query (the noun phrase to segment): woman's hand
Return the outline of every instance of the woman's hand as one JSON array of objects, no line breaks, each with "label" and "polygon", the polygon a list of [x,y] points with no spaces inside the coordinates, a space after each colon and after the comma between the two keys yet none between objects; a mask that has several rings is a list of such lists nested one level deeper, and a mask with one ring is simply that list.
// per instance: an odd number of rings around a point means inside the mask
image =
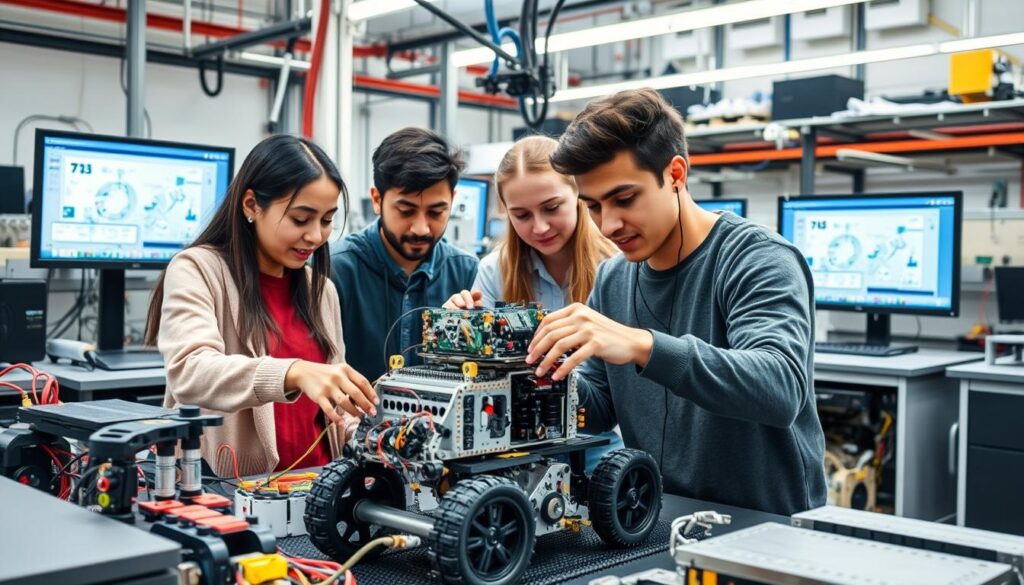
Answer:
[{"label": "woman's hand", "polygon": [[449,310],[478,308],[482,306],[482,292],[479,290],[463,290],[453,295],[444,303],[443,308]]},{"label": "woman's hand", "polygon": [[379,401],[373,389],[365,377],[346,364],[323,364],[300,360],[293,363],[286,374],[285,387],[286,391],[299,390],[320,407],[331,422],[343,425],[345,419],[335,410],[339,408],[357,418],[365,414],[376,415],[375,406]]}]

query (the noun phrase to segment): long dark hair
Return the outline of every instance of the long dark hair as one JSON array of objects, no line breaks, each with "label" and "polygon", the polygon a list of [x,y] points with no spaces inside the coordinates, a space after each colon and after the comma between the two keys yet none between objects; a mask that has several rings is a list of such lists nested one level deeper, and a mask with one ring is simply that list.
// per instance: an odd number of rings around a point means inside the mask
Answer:
[{"label": "long dark hair", "polygon": [[[312,142],[296,136],[274,135],[262,141],[249,153],[229,187],[225,198],[205,229],[189,247],[205,246],[219,253],[226,263],[240,293],[239,334],[242,341],[262,350],[267,351],[269,333],[279,335],[279,329],[267,310],[260,293],[256,235],[254,226],[246,221],[242,209],[242,202],[248,190],[252,190],[258,207],[265,209],[280,198],[293,199],[303,187],[324,176],[330,179],[341,191],[345,220],[349,209],[347,188],[336,167],[323,150]],[[329,278],[330,264],[328,243],[316,249],[312,257],[312,279],[307,279],[304,269],[290,271],[292,301],[296,311],[308,328],[327,359],[334,358],[338,347],[325,328],[321,311],[321,299]],[[146,344],[155,345],[158,337],[162,310],[165,274],[161,274],[153,292],[147,320]]]}]

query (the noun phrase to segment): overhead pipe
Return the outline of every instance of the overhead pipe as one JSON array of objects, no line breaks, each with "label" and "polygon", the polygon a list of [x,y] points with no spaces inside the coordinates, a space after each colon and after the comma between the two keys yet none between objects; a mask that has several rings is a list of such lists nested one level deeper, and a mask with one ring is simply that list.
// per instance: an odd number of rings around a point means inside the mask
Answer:
[{"label": "overhead pipe", "polygon": [[[221,38],[226,38],[252,32],[252,29],[240,28],[191,19],[191,0],[185,0],[185,19],[151,13],[147,15],[147,26],[156,29],[183,33],[185,37],[184,42],[186,49],[191,49],[191,39],[193,35]],[[0,4],[9,5],[110,22],[125,23],[127,11],[121,8],[112,7],[75,0],[0,0]],[[386,57],[388,53],[388,45],[380,44],[354,46],[353,57],[358,58]],[[311,40],[299,38],[294,47],[295,52],[308,53],[311,49]],[[413,56],[410,52],[395,53],[395,57],[412,60]],[[280,48],[285,48],[286,41],[275,41],[267,44]]]}]

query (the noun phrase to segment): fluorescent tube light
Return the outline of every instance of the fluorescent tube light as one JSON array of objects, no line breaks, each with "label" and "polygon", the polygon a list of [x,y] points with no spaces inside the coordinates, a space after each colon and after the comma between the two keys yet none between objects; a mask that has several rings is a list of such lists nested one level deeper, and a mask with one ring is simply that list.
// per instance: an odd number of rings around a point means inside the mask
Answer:
[{"label": "fluorescent tube light", "polygon": [[[657,36],[773,17],[793,13],[861,3],[868,0],[749,0],[745,1],[680,12],[551,35],[549,49],[551,53],[623,41]],[[454,52],[452,57],[455,64],[460,67],[491,61],[495,54],[487,48],[475,48]],[[543,52],[543,39],[537,39],[536,47],[538,54]],[[516,51],[511,43],[502,46],[509,53]]]},{"label": "fluorescent tube light", "polygon": [[352,21],[359,21],[373,18],[409,9],[419,5],[413,0],[361,0],[350,5],[348,12],[348,19]]},{"label": "fluorescent tube light", "polygon": [[790,74],[857,65],[929,56],[939,53],[937,47],[931,44],[920,44],[911,46],[863,51],[837,55],[748,66],[743,66],[691,73],[677,74],[646,79],[560,90],[550,101],[561,102],[590,98],[607,95],[623,90],[650,87],[657,89],[702,85],[733,80],[786,75]]},{"label": "fluorescent tube light", "polygon": [[939,51],[943,53],[951,53],[1007,46],[1013,45],[1024,44],[1024,33],[1010,33],[1004,34],[949,41],[942,42],[938,44]]}]

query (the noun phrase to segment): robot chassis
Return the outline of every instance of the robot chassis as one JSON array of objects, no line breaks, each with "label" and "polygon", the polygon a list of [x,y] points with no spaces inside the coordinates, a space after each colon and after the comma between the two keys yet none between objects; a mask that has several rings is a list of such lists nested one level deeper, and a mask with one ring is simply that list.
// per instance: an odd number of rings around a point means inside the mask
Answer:
[{"label": "robot chassis", "polygon": [[[585,473],[585,449],[606,444],[608,440],[576,435],[586,420],[578,401],[575,374],[561,381],[536,376],[525,362],[526,350],[544,314],[536,305],[466,310],[428,310],[423,313],[423,366],[405,367],[401,356],[392,356],[389,371],[375,385],[381,402],[376,417],[365,417],[345,450],[345,457],[328,464],[313,485],[307,499],[304,519],[311,542],[326,555],[343,562],[372,539],[392,533],[408,533],[424,538],[435,573],[445,583],[500,585],[517,582],[528,566],[537,536],[589,526],[611,547],[629,547],[643,542],[657,524],[661,506],[662,484],[659,469],[649,453],[623,448],[606,454],[589,477]],[[428,489],[440,504],[428,513],[407,509],[410,493]]]}]

